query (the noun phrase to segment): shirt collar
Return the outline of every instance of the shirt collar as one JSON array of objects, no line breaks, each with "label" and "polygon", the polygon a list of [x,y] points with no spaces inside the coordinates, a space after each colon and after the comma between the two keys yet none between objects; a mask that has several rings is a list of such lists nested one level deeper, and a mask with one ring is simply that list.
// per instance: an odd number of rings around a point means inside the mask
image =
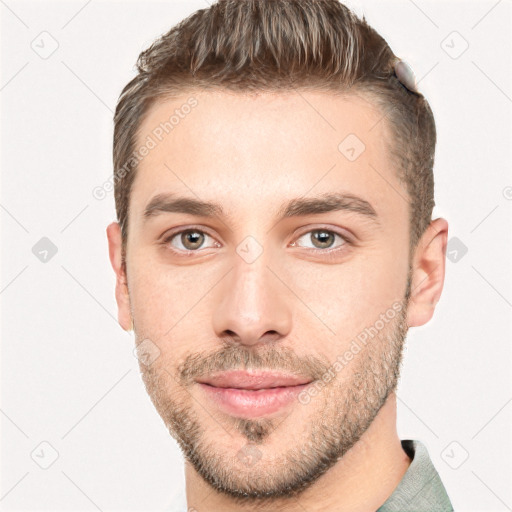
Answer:
[{"label": "shirt collar", "polygon": [[391,495],[377,512],[398,512],[414,510],[416,512],[450,512],[454,510],[440,477],[432,463],[425,445],[417,440],[401,440],[402,447],[412,460],[402,479]]}]

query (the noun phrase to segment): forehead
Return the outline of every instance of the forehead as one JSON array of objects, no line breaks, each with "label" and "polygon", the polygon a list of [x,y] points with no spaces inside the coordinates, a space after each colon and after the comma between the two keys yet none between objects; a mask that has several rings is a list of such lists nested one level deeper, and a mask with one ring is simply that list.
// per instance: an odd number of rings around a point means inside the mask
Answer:
[{"label": "forehead", "polygon": [[356,194],[385,210],[387,201],[406,195],[397,178],[394,163],[390,160],[388,145],[391,141],[383,115],[368,99],[353,95],[344,96],[312,91],[248,94],[221,91],[209,92],[192,90],[187,94],[154,104],[140,126],[136,147],[140,150],[144,146],[150,148],[139,162],[136,177],[132,187],[130,215],[137,217],[129,222],[138,223],[148,202],[158,193],[174,193],[223,203],[228,214],[238,215],[256,206],[255,201],[267,203],[268,211],[277,211],[285,198],[339,191]]}]

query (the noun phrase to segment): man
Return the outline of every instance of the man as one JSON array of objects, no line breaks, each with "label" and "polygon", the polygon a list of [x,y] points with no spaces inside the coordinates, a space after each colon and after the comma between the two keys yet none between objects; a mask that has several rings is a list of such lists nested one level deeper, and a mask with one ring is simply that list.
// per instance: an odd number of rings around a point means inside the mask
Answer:
[{"label": "man", "polygon": [[430,106],[416,87],[411,70],[394,55],[384,39],[337,0],[222,0],[182,21],[139,56],[137,76],[123,89],[115,114],[114,153],[115,198],[118,220],[107,227],[111,263],[115,271],[119,323],[126,330],[134,329],[141,372],[149,397],[185,456],[186,494],[175,510],[218,511],[449,511],[454,509],[421,441],[399,439],[396,427],[396,388],[407,329],[430,321],[443,288],[448,223],[442,218],[432,220],[435,126]]}]

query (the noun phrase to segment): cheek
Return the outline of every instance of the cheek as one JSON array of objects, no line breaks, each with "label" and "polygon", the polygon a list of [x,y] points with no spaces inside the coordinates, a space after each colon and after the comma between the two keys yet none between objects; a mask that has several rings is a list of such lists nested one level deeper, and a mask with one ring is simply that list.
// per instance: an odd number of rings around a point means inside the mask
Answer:
[{"label": "cheek", "polygon": [[174,325],[183,314],[181,310],[185,303],[184,290],[187,290],[186,284],[171,278],[171,271],[169,267],[165,272],[155,263],[138,264],[134,262],[132,272],[129,276],[130,284],[130,300],[138,330],[144,330],[147,337],[156,336],[160,337]]},{"label": "cheek", "polygon": [[129,274],[130,284],[130,300],[135,319],[136,328],[139,336],[155,340],[164,340],[162,350],[175,339],[191,339],[198,338],[198,326],[206,326],[211,324],[211,312],[205,311],[205,304],[208,304],[208,293],[212,290],[217,279],[215,270],[204,266],[199,270],[192,267],[182,268],[165,265],[158,261],[140,257],[131,261],[132,267]]},{"label": "cheek", "polygon": [[405,291],[407,274],[407,254],[402,255],[375,249],[364,254],[360,254],[340,265],[324,266],[308,266],[307,270],[294,274],[304,276],[300,279],[293,278],[293,289],[301,300],[296,300],[294,315],[300,330],[309,331],[317,337],[321,334],[325,336],[325,343],[322,343],[326,350],[338,350],[368,326],[372,325],[395,304],[402,299]]}]

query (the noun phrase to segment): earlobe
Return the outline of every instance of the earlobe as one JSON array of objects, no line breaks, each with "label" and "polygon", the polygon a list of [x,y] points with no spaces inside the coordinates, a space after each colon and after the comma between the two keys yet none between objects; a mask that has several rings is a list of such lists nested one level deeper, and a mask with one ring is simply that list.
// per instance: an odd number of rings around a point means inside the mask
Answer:
[{"label": "earlobe", "polygon": [[429,226],[420,239],[413,258],[413,267],[410,299],[407,319],[409,327],[425,325],[432,317],[436,306],[440,298],[444,284],[446,247],[448,234],[448,222],[441,217],[431,222]]},{"label": "earlobe", "polygon": [[120,226],[117,222],[113,222],[106,228],[109,250],[109,256],[111,264],[116,276],[115,296],[118,307],[118,320],[121,326],[124,330],[129,331],[133,328],[130,306],[126,271],[126,267],[123,263],[122,258],[122,238]]}]

